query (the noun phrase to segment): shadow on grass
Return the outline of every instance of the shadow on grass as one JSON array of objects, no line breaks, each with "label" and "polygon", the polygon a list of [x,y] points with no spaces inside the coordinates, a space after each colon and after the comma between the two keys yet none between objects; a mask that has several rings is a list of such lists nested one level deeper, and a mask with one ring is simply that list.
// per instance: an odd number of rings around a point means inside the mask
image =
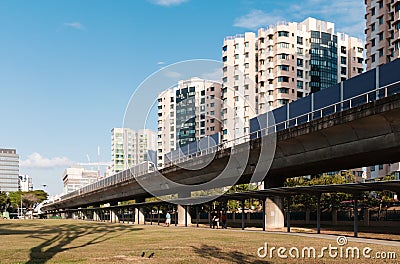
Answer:
[{"label": "shadow on grass", "polygon": [[202,246],[198,248],[196,247],[192,247],[195,253],[201,257],[202,258],[207,259],[211,262],[212,262],[212,258],[214,258],[232,263],[243,264],[241,263],[247,264],[252,263],[254,264],[269,263],[268,261],[264,261],[259,259],[257,259],[256,253],[253,255],[244,254],[244,253],[237,251],[232,251],[228,252],[214,246],[202,245]]},{"label": "shadow on grass", "polygon": [[[118,236],[123,233],[141,230],[141,228],[134,228],[131,226],[125,226],[98,224],[92,223],[91,224],[80,222],[81,223],[72,222],[69,224],[50,225],[42,224],[31,223],[20,223],[0,224],[0,234],[9,235],[20,235],[27,234],[26,238],[33,238],[42,240],[42,243],[30,249],[30,259],[26,262],[27,264],[38,263],[45,263],[54,257],[58,253],[78,248],[82,248],[88,246],[98,244]],[[75,241],[75,240],[89,235],[92,237],[89,241],[83,242]]]}]

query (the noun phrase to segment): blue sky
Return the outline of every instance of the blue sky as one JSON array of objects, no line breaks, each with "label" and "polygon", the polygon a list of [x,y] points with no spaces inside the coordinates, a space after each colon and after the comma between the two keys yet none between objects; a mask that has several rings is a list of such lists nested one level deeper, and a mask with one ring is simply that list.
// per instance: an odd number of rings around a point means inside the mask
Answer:
[{"label": "blue sky", "polygon": [[110,161],[111,128],[122,126],[124,112],[130,97],[137,86],[149,75],[162,67],[179,61],[193,59],[209,59],[220,60],[221,48],[224,36],[253,31],[260,27],[282,21],[301,21],[310,16],[334,22],[338,30],[364,39],[364,0],[339,0],[330,2],[321,0],[289,1],[224,1],[191,0],[81,1],[34,1],[2,0],[0,4],[0,98],[2,107],[0,137],[0,148],[16,148],[21,158],[21,173],[32,175],[35,188],[41,188],[41,184],[48,184],[47,191],[51,194],[61,193],[62,189],[61,173],[69,165],[75,162],[86,162],[87,153],[93,161],[97,159],[97,145],[101,146],[102,160]]}]

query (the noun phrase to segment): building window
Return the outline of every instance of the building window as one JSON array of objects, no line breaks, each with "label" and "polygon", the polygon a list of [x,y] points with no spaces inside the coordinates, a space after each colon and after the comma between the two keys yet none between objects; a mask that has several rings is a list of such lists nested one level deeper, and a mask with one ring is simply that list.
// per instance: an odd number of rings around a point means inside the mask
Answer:
[{"label": "building window", "polygon": [[378,3],[379,5],[379,9],[383,8],[383,1],[379,1]]},{"label": "building window", "polygon": [[374,47],[375,45],[375,38],[371,39],[371,46]]},{"label": "building window", "polygon": [[278,31],[278,36],[281,37],[289,37],[289,32],[285,31]]},{"label": "building window", "polygon": [[222,50],[225,51],[227,51],[227,46],[225,46],[227,45],[223,46]]},{"label": "building window", "polygon": [[383,32],[381,32],[377,35],[379,36],[379,41],[382,41],[384,37]]},{"label": "building window", "polygon": [[239,59],[239,54],[235,54],[235,59]]},{"label": "building window", "polygon": [[297,89],[303,89],[303,85],[304,85],[303,81],[297,81]]},{"label": "building window", "polygon": [[382,48],[378,50],[379,56],[379,57],[383,57],[384,51],[383,53],[383,48]]},{"label": "building window", "polygon": [[304,52],[303,48],[297,48],[297,54],[299,55],[303,55],[303,50]]},{"label": "building window", "polygon": [[345,67],[341,67],[341,73],[342,75],[346,75],[347,71],[347,68]]},{"label": "building window", "polygon": [[347,62],[347,58],[342,56],[341,57],[341,64],[346,64]]},{"label": "building window", "polygon": [[371,15],[374,16],[375,16],[375,8],[372,8],[371,11]]},{"label": "building window", "polygon": [[278,92],[281,93],[288,94],[289,92],[289,88],[278,88]]},{"label": "building window", "polygon": [[400,48],[400,41],[396,41],[398,42],[395,42],[395,50],[399,50]]},{"label": "building window", "polygon": [[279,76],[278,78],[278,82],[289,82],[289,77],[285,76]]},{"label": "building window", "polygon": [[378,18],[378,22],[380,26],[381,25],[383,24],[383,16],[382,16]]},{"label": "building window", "polygon": [[283,105],[287,104],[288,102],[289,104],[289,100],[287,99],[278,99],[278,104]]},{"label": "building window", "polygon": [[227,60],[227,56],[224,56],[223,58],[223,62],[226,62]]},{"label": "building window", "polygon": [[277,47],[280,48],[289,48],[290,44],[289,46],[289,43],[281,42],[277,44]]},{"label": "building window", "polygon": [[303,67],[303,59],[297,59],[297,66],[299,67]]},{"label": "building window", "polygon": [[299,37],[298,35],[297,40],[297,44],[298,44],[302,45],[303,43],[303,37]]},{"label": "building window", "polygon": [[297,77],[299,78],[303,78],[303,70],[297,70]]},{"label": "building window", "polygon": [[289,71],[289,66],[287,65],[278,65],[278,69],[282,71]]},{"label": "building window", "polygon": [[371,30],[374,31],[375,31],[375,23],[372,23],[371,26]]},{"label": "building window", "polygon": [[287,60],[289,59],[289,55],[287,54],[281,53],[283,54],[279,54],[277,55],[278,59]]},{"label": "building window", "polygon": [[371,59],[372,62],[375,62],[376,61],[375,54],[372,54]]}]

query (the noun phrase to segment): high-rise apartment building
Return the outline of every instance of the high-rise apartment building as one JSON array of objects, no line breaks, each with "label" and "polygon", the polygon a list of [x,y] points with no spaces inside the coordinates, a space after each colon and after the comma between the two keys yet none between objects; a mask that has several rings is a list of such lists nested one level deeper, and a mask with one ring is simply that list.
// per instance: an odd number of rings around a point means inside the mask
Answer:
[{"label": "high-rise apartment building", "polygon": [[19,155],[17,154],[15,149],[0,149],[0,191],[5,192],[13,192],[18,191],[19,167]]},{"label": "high-rise apartment building", "polygon": [[249,120],[255,116],[281,106],[312,93],[329,87],[343,80],[357,75],[363,71],[363,41],[341,33],[335,33],[333,23],[323,21],[312,18],[308,18],[300,23],[281,23],[258,30],[258,36],[254,33],[247,33],[225,38],[222,50],[223,72],[222,116],[223,120],[223,140],[237,139],[248,134],[249,130]]},{"label": "high-rise apartment building", "polygon": [[156,148],[157,136],[155,131],[148,129],[142,129],[137,131],[127,128],[113,128],[111,132],[112,132],[112,161],[111,168],[112,174],[128,169],[133,166],[147,161],[156,161]]},{"label": "high-rise apartment building", "polygon": [[28,175],[20,175],[19,178],[19,182],[18,180],[19,186],[19,190],[23,192],[33,191],[33,184],[32,177],[31,177]]},{"label": "high-rise apartment building", "polygon": [[[366,21],[366,27],[365,31],[366,37],[366,57],[367,70],[373,69],[377,67],[400,57],[399,51],[400,43],[400,0],[365,0],[366,8],[366,13],[365,17]],[[367,167],[367,173],[369,178],[380,178],[400,170],[399,163],[395,163],[391,164],[383,164]]]},{"label": "high-rise apartment building", "polygon": [[190,78],[192,79],[179,81],[177,86],[162,92],[158,98],[158,137],[157,160],[159,169],[163,167],[165,163],[165,155],[181,146],[221,131],[221,84],[211,81],[205,80],[198,78]]},{"label": "high-rise apartment building", "polygon": [[366,57],[367,70],[375,68],[380,65],[384,64],[400,57],[399,51],[400,43],[400,0],[365,0],[366,8],[366,13],[365,17],[366,21],[366,27],[365,31],[366,37]]},{"label": "high-rise apartment building", "polygon": [[64,194],[67,194],[74,191],[79,189],[89,184],[96,182],[98,179],[98,172],[94,170],[87,170],[81,167],[70,167],[65,170],[62,177],[63,182],[64,186],[64,191],[63,189]]}]

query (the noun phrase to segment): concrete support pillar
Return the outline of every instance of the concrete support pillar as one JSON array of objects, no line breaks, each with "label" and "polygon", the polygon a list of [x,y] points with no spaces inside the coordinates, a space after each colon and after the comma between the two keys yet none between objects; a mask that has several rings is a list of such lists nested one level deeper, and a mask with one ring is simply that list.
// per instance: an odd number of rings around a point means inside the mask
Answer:
[{"label": "concrete support pillar", "polygon": [[370,226],[369,210],[370,209],[366,208],[364,210],[364,217],[363,215],[364,221],[364,225],[366,226]]},{"label": "concrete support pillar", "polygon": [[245,208],[245,200],[243,200],[242,199],[241,204],[242,211],[241,214],[242,212],[241,217],[242,215],[241,220],[241,227],[243,231],[245,228],[245,210],[244,212]]},{"label": "concrete support pillar", "polygon": [[157,206],[157,224],[160,225],[160,206]]},{"label": "concrete support pillar", "polygon": [[199,211],[199,207],[197,204],[195,208],[196,212],[196,227],[199,227],[199,217],[200,219]]},{"label": "concrete support pillar", "polygon": [[136,223],[139,224],[145,224],[145,217],[143,208],[135,208],[135,213]]},{"label": "concrete support pillar", "polygon": [[99,217],[98,212],[99,211],[95,210],[93,212],[93,221],[99,221]]},{"label": "concrete support pillar", "polygon": [[184,226],[186,227],[191,224],[191,217],[189,211],[190,207],[187,205],[179,205],[177,206],[178,220],[178,225],[180,226]]},{"label": "concrete support pillar", "polygon": [[262,201],[261,199],[262,207],[263,221],[262,226],[263,224],[263,231],[267,230],[266,229],[266,201],[265,203],[266,199],[265,197]]},{"label": "concrete support pillar", "polygon": [[110,209],[109,211],[110,215],[110,222],[113,223],[115,222],[116,217],[117,217],[114,209]]},{"label": "concrete support pillar", "polygon": [[290,224],[290,207],[291,199],[289,195],[287,198],[287,210],[286,219],[287,231],[289,234],[291,230],[290,227],[291,229]]},{"label": "concrete support pillar", "polygon": [[308,207],[306,210],[305,220],[306,224],[310,224],[310,215],[311,211]]},{"label": "concrete support pillar", "polygon": [[357,195],[354,195],[354,237],[358,237],[358,199]]},{"label": "concrete support pillar", "polygon": [[66,219],[66,213],[64,212],[61,213],[61,218],[64,219]]},{"label": "concrete support pillar", "polygon": [[284,226],[284,216],[283,201],[282,197],[276,196],[273,197],[269,197],[265,199],[266,208],[265,215],[265,227],[268,228],[283,228]]},{"label": "concrete support pillar", "polygon": [[317,234],[320,234],[321,225],[320,221],[321,203],[321,195],[320,193],[317,197]]},{"label": "concrete support pillar", "polygon": [[337,212],[337,208],[333,208],[332,211],[332,224],[336,226],[338,222],[338,220],[336,219],[338,219],[337,215],[338,216]]}]

